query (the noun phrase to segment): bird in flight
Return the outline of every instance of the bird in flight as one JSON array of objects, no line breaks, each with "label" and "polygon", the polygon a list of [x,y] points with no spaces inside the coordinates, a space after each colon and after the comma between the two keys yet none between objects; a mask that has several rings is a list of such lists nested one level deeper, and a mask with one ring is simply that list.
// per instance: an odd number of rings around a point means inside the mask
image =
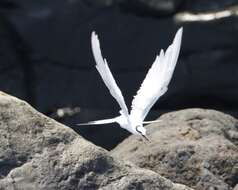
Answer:
[{"label": "bird in flight", "polygon": [[96,63],[96,67],[103,81],[108,89],[110,93],[115,99],[121,108],[119,112],[120,114],[119,116],[109,119],[98,120],[85,123],[77,124],[80,125],[97,125],[113,123],[117,123],[123,128],[136,135],[140,135],[147,140],[149,140],[146,135],[146,130],[143,124],[157,122],[160,120],[148,121],[143,121],[152,107],[159,98],[167,91],[169,83],[171,79],[176,65],[180,50],[181,42],[182,38],[183,28],[180,28],[177,32],[172,43],[165,52],[162,48],[159,55],[157,55],[155,60],[149,70],[136,95],[132,101],[131,109],[130,114],[127,107],[123,96],[121,91],[118,86],[110,70],[106,60],[102,56],[99,40],[97,35],[93,31],[91,37],[91,43],[93,55]]}]

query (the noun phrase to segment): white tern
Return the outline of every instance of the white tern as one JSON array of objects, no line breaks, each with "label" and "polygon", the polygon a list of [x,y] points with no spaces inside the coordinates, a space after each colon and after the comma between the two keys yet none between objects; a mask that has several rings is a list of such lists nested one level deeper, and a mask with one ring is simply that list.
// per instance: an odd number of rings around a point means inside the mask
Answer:
[{"label": "white tern", "polygon": [[118,103],[121,109],[119,112],[120,114],[119,116],[109,119],[105,119],[91,122],[78,124],[79,125],[95,125],[112,123],[116,122],[123,128],[127,130],[133,134],[140,135],[146,139],[149,140],[146,136],[146,130],[143,124],[157,122],[160,120],[148,121],[143,121],[152,107],[159,98],[161,96],[167,91],[169,83],[171,79],[176,65],[180,50],[181,42],[182,38],[183,28],[180,28],[177,32],[173,41],[173,42],[164,53],[163,49],[162,49],[149,70],[136,95],[132,101],[131,109],[130,113],[129,113],[122,94],[121,91],[115,81],[107,63],[106,59],[103,59],[100,48],[100,44],[97,36],[94,31],[92,32],[91,39],[92,50],[94,58],[96,62],[96,68],[108,89],[109,89],[110,93],[115,99]]}]

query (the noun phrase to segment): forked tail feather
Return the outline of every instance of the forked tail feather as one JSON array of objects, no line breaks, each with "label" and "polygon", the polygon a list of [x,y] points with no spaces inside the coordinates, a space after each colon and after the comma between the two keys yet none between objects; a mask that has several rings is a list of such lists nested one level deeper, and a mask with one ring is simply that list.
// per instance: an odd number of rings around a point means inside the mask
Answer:
[{"label": "forked tail feather", "polygon": [[110,118],[112,119],[107,119],[92,121],[84,123],[81,123],[77,124],[78,126],[89,125],[100,125],[113,123],[117,122],[116,118]]},{"label": "forked tail feather", "polygon": [[144,121],[141,123],[146,124],[147,124],[160,122],[163,120],[154,120],[152,121]]}]

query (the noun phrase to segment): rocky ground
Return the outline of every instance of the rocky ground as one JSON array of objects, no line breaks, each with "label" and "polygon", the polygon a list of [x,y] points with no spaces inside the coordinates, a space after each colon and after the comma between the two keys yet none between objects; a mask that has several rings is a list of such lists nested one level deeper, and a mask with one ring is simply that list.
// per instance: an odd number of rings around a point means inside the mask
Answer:
[{"label": "rocky ground", "polygon": [[151,170],[139,168],[132,163],[127,162],[111,157],[109,152],[85,140],[71,129],[41,114],[35,110],[25,102],[1,92],[0,93],[0,190],[7,190],[69,190],[73,189],[88,190],[96,189],[107,190],[147,189],[180,190],[189,190],[190,188],[180,184],[174,183]]},{"label": "rocky ground", "polygon": [[228,190],[233,189],[238,182],[238,121],[230,116],[217,111],[201,109],[188,109],[180,111],[168,113],[160,117],[161,122],[147,126],[150,143],[146,143],[140,138],[136,136],[131,136],[124,141],[111,151],[111,155],[132,162],[142,168],[150,169],[175,182],[182,183],[199,190],[210,189]]},{"label": "rocky ground", "polygon": [[161,122],[147,126],[148,136],[151,142],[145,142],[139,137],[132,135],[125,140],[110,152],[93,144],[86,140],[69,128],[45,116],[38,112],[25,102],[1,92],[0,99],[0,189],[3,190],[66,189],[137,189],[186,190],[192,188],[200,190],[208,189],[227,190],[235,189],[238,183],[238,121],[232,117],[217,111],[200,109],[191,109],[168,113],[160,117]]}]

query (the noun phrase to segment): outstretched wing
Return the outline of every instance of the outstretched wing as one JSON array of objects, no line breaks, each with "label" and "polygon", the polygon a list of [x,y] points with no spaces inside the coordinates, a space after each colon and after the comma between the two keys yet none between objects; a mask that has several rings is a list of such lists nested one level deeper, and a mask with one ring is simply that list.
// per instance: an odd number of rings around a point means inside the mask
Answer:
[{"label": "outstretched wing", "polygon": [[103,59],[100,48],[100,44],[98,38],[98,36],[94,33],[96,32],[92,32],[91,39],[92,50],[93,52],[94,58],[96,62],[96,67],[103,80],[105,84],[109,90],[111,94],[116,100],[120,106],[121,108],[120,114],[121,113],[128,118],[128,110],[126,105],[122,94],[121,91],[116,83],[110,70],[107,63],[106,59]]},{"label": "outstretched wing", "polygon": [[156,57],[154,62],[148,72],[141,86],[133,100],[132,103],[130,116],[133,120],[142,122],[145,118],[151,108],[161,95],[162,95],[166,92],[177,62],[178,57],[180,50],[182,35],[183,30],[181,27],[177,32],[174,39],[172,44],[168,48],[165,53],[161,49],[160,55]]}]

